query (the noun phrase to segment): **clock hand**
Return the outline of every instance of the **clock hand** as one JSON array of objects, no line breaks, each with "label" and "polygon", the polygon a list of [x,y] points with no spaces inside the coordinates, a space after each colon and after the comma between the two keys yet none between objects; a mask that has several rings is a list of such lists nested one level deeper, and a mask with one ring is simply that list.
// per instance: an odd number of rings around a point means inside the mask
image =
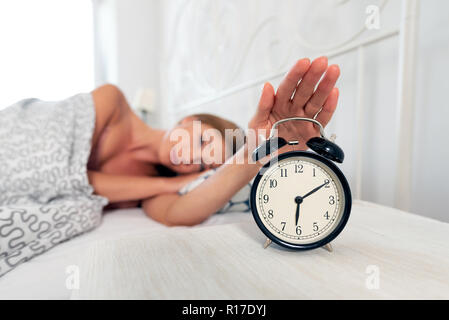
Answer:
[{"label": "clock hand", "polygon": [[300,204],[302,203],[303,199],[303,197],[297,196],[295,199],[296,204],[297,202],[296,213],[296,225],[298,225],[299,218],[300,212]]},{"label": "clock hand", "polygon": [[300,210],[300,205],[298,202],[296,209],[296,225],[298,225],[299,216]]},{"label": "clock hand", "polygon": [[330,182],[326,182],[321,185],[315,188],[302,197],[302,199],[303,199],[309,196],[314,193],[320,189],[324,186],[328,184]]}]

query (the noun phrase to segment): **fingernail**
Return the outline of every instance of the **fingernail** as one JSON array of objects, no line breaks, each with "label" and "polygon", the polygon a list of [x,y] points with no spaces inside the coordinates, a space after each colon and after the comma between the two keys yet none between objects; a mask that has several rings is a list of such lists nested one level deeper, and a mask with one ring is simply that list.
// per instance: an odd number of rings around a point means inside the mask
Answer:
[{"label": "fingernail", "polygon": [[322,56],[317,58],[316,57],[315,61],[320,60],[324,60],[327,65],[328,61],[328,57],[326,56]]},{"label": "fingernail", "polygon": [[335,64],[331,64],[333,65],[329,66],[329,68],[334,68],[338,70],[339,72],[340,70],[340,69],[339,65]]}]

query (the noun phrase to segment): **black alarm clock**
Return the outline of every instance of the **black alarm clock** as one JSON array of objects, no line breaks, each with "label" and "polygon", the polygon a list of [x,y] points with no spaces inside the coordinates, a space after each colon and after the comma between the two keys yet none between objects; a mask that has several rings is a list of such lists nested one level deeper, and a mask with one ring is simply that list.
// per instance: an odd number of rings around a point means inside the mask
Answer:
[{"label": "black alarm clock", "polygon": [[283,153],[272,159],[264,165],[255,178],[251,191],[250,202],[252,214],[258,226],[267,237],[266,247],[273,242],[283,247],[296,250],[305,250],[323,247],[332,252],[330,242],[338,236],[344,228],[350,215],[352,201],[350,187],[344,175],[334,162],[342,163],[344,159],[344,154],[341,148],[325,136],[323,126],[317,120],[306,118],[288,118],[276,122],[273,126],[269,138],[256,149],[252,155],[254,161],[259,160],[286,145],[296,145],[298,141],[287,141],[281,137],[275,136],[276,128],[281,123],[294,120],[309,121],[320,127],[320,137],[311,138],[306,144],[312,151],[294,151]]}]

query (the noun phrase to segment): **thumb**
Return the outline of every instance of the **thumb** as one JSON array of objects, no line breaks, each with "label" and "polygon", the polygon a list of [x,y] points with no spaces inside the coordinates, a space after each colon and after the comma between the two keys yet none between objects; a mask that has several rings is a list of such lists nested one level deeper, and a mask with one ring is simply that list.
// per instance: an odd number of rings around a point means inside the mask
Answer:
[{"label": "thumb", "polygon": [[256,123],[262,123],[269,119],[268,118],[274,105],[275,99],[275,92],[273,87],[269,82],[265,82],[262,92],[262,93],[254,119]]}]

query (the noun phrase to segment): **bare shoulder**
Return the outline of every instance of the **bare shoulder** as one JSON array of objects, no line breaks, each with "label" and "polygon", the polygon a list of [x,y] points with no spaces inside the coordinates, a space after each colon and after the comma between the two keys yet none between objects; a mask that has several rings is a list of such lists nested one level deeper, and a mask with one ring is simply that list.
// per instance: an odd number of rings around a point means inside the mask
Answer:
[{"label": "bare shoulder", "polygon": [[92,93],[97,113],[97,117],[102,118],[107,118],[103,120],[110,120],[118,110],[126,101],[125,97],[121,90],[115,85],[111,84],[105,84],[95,89]]},{"label": "bare shoulder", "polygon": [[116,85],[110,84],[105,84],[92,91],[93,98],[96,112],[96,117],[94,139],[95,142],[106,127],[119,121],[122,116],[127,113],[127,109],[129,109],[126,99],[123,93]]}]

